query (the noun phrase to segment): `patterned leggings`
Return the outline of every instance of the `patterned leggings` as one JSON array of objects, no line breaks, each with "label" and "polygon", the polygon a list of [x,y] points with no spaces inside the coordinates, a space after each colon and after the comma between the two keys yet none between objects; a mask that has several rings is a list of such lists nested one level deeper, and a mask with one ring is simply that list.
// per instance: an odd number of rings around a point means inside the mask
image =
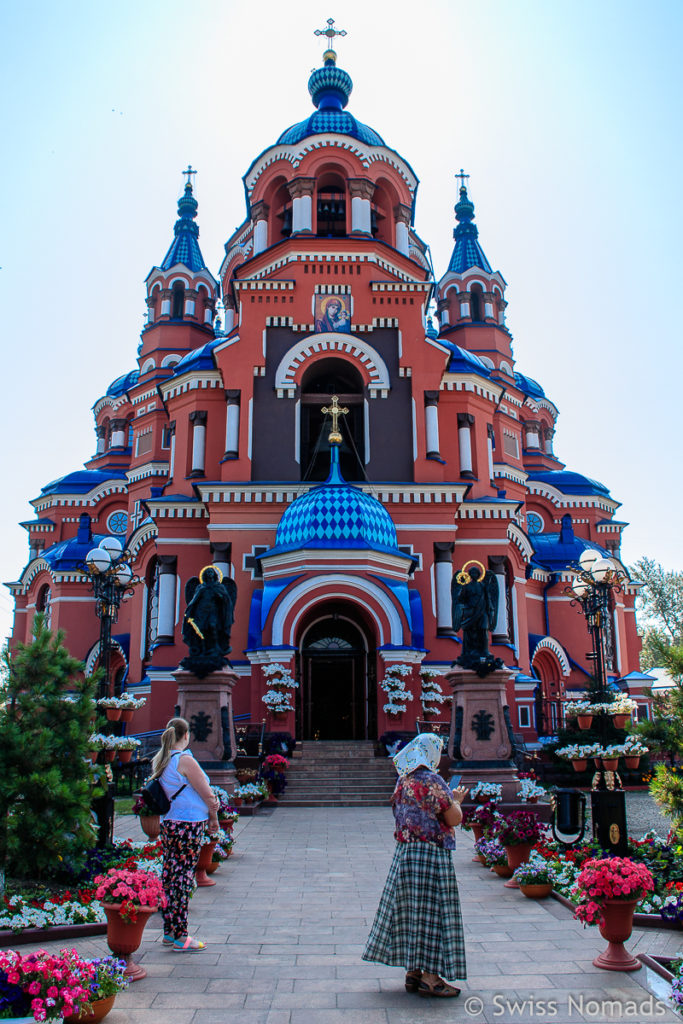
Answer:
[{"label": "patterned leggings", "polygon": [[189,900],[195,886],[195,871],[207,822],[162,821],[160,836],[163,858],[162,884],[167,900],[167,905],[163,912],[164,934],[172,936],[176,939],[185,937],[188,933],[187,926]]}]

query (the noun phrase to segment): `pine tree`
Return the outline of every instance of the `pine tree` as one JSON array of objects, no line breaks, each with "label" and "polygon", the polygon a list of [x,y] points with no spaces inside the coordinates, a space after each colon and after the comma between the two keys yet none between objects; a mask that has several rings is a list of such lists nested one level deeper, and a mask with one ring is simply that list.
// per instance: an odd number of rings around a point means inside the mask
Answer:
[{"label": "pine tree", "polygon": [[91,776],[87,745],[95,709],[93,698],[97,679],[83,676],[84,664],[71,656],[63,642],[63,632],[52,634],[41,615],[36,615],[33,628],[33,642],[3,654],[4,672],[0,695],[0,867],[18,878],[60,876],[83,865],[87,849],[93,846],[96,838],[91,815]]}]

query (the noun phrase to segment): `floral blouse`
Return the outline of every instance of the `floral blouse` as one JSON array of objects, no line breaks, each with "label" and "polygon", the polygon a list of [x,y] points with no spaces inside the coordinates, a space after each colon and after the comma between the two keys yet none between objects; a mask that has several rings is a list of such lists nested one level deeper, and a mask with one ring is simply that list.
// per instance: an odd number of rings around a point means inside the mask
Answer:
[{"label": "floral blouse", "polygon": [[447,849],[455,849],[456,845],[453,830],[443,822],[440,815],[450,807],[453,801],[452,793],[441,777],[425,768],[420,768],[399,779],[392,797],[393,812],[395,819],[395,839],[399,842],[425,842]]}]

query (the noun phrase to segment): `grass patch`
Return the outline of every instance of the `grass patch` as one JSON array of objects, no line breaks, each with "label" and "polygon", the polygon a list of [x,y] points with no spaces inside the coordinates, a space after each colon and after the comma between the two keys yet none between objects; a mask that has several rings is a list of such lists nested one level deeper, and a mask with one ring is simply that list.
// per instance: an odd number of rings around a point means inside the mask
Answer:
[{"label": "grass patch", "polygon": [[128,815],[132,814],[132,809],[135,798],[133,797],[122,796],[122,797],[115,797],[115,815]]}]

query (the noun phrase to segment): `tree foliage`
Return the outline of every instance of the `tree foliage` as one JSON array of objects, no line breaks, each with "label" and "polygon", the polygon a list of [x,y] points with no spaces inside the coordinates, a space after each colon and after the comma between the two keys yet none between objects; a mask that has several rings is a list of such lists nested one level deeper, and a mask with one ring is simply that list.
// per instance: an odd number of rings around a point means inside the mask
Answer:
[{"label": "tree foliage", "polygon": [[667,571],[652,559],[642,558],[630,570],[631,577],[644,584],[639,596],[639,609],[644,626],[643,647],[641,654],[641,666],[643,670],[663,664],[662,653],[671,646],[683,646],[683,572]]},{"label": "tree foliage", "polygon": [[71,656],[63,642],[63,633],[52,634],[41,615],[36,615],[33,630],[33,642],[3,654],[4,678],[0,686],[0,728],[3,736],[0,746],[0,866],[16,876],[41,878],[79,869],[95,839],[91,810],[91,775],[87,744],[95,708],[93,700],[96,678],[83,676],[84,664]]}]

